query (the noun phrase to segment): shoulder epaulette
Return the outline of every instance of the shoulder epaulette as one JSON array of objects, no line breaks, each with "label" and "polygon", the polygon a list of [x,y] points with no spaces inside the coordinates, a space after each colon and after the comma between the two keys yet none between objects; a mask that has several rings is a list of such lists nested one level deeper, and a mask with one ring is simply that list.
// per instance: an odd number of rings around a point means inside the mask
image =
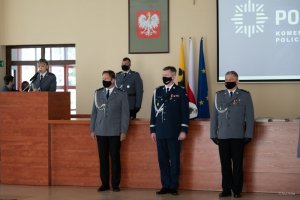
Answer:
[{"label": "shoulder epaulette", "polygon": [[226,90],[221,90],[219,91],[215,92],[217,93],[221,93],[225,91]]},{"label": "shoulder epaulette", "polygon": [[165,87],[163,86],[159,86],[155,88],[155,90]]},{"label": "shoulder epaulette", "polygon": [[104,87],[102,87],[98,89],[95,91],[100,91],[104,89]]},{"label": "shoulder epaulette", "polygon": [[173,87],[177,89],[178,88],[182,90],[186,91],[185,87],[174,84]]},{"label": "shoulder epaulette", "polygon": [[243,89],[239,89],[244,92],[249,93],[249,91]]},{"label": "shoulder epaulette", "polygon": [[122,92],[125,92],[125,90],[120,88],[118,88],[116,89]]},{"label": "shoulder epaulette", "polygon": [[116,74],[118,74],[123,73],[121,71]]}]

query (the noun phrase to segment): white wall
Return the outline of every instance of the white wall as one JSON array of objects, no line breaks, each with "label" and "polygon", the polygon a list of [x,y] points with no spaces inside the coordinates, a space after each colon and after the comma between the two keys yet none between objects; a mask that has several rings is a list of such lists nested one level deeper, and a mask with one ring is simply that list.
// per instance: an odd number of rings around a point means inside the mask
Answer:
[{"label": "white wall", "polygon": [[[170,54],[128,54],[128,0],[122,0],[5,0],[0,0],[0,11],[4,16],[3,28],[0,34],[0,45],[43,44],[75,43],[77,52],[77,101],[78,113],[90,113],[94,89],[101,87],[101,72],[105,69],[120,71],[121,59],[126,56],[131,57],[133,70],[139,71],[144,81],[144,101],[138,117],[149,118],[150,104],[153,89],[162,84],[161,77],[161,69],[167,65],[178,66],[179,56],[180,38],[184,36],[186,45],[190,36],[194,37],[195,54],[197,58],[200,36],[204,36],[205,46],[205,59],[207,67],[209,90],[209,98],[211,103],[216,90],[223,89],[223,84],[216,84],[217,50],[216,15],[216,0],[202,0],[193,5],[193,1],[179,0],[170,0]],[[300,115],[300,106],[297,100],[300,99],[300,84],[296,83],[280,84],[240,84],[240,87],[251,91],[255,106],[256,117],[268,116],[293,118]]]},{"label": "white wall", "polygon": [[[0,55],[0,60],[5,60],[5,47],[3,46],[1,46],[2,43],[3,45],[3,31],[0,31]],[[2,29],[3,27],[4,17],[4,13],[2,12],[4,0],[0,0],[0,25],[1,29],[0,30],[4,30]],[[4,67],[0,67],[0,88],[2,88],[4,84],[3,77],[4,77],[6,72],[5,73],[6,68]]]}]

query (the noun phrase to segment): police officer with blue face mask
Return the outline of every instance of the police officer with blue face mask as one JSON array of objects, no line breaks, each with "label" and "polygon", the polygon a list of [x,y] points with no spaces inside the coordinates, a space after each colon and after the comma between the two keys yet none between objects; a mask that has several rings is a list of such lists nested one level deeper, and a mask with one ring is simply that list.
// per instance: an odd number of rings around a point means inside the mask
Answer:
[{"label": "police officer with blue face mask", "polygon": [[226,90],[218,91],[215,96],[213,114],[211,120],[211,129],[210,136],[214,143],[218,145],[221,164],[222,178],[222,187],[223,191],[219,194],[219,197],[224,197],[231,196],[232,191],[235,198],[240,198],[243,185],[243,159],[244,145],[249,142],[250,142],[253,135],[254,121],[254,113],[252,99],[250,93],[245,90],[239,89],[237,85],[238,81],[238,74],[234,71],[228,71],[225,76],[225,84]]},{"label": "police officer with blue face mask", "polygon": [[176,67],[168,66],[163,69],[163,81],[164,85],[157,88],[154,91],[152,102],[150,126],[151,137],[157,146],[158,157],[162,187],[160,191],[156,192],[157,195],[161,195],[169,193],[173,195],[178,195],[179,178],[180,168],[180,154],[181,142],[185,139],[188,130],[189,114],[189,105],[187,95],[185,89],[178,86],[174,83],[176,75]]}]

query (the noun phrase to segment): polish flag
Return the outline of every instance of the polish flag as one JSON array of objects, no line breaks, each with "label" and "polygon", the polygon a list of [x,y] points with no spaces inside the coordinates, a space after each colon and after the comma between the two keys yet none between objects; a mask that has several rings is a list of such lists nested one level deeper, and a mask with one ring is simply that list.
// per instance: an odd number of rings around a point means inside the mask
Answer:
[{"label": "polish flag", "polygon": [[194,61],[194,56],[193,41],[191,37],[189,39],[189,56],[188,75],[188,81],[187,92],[189,101],[190,113],[190,118],[196,118],[198,113],[197,108],[195,95],[196,89],[195,77],[196,71]]}]

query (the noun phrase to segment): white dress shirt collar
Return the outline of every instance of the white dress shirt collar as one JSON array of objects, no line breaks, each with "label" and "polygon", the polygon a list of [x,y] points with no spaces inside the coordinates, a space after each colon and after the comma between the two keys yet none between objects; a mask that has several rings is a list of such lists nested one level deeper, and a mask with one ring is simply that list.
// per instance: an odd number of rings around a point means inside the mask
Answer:
[{"label": "white dress shirt collar", "polygon": [[40,77],[43,77],[44,78],[47,73],[47,71],[43,73],[40,73]]},{"label": "white dress shirt collar", "polygon": [[169,87],[169,92],[174,85],[174,82],[172,85],[168,87],[166,84],[165,86],[166,92]]},{"label": "white dress shirt collar", "polygon": [[230,93],[231,91],[233,96],[234,92],[235,94],[236,89],[232,90],[232,92],[231,90],[227,90],[230,97]]},{"label": "white dress shirt collar", "polygon": [[113,90],[114,90],[115,86],[111,88],[106,88],[106,94],[108,89],[109,91],[110,96],[111,95]]}]

